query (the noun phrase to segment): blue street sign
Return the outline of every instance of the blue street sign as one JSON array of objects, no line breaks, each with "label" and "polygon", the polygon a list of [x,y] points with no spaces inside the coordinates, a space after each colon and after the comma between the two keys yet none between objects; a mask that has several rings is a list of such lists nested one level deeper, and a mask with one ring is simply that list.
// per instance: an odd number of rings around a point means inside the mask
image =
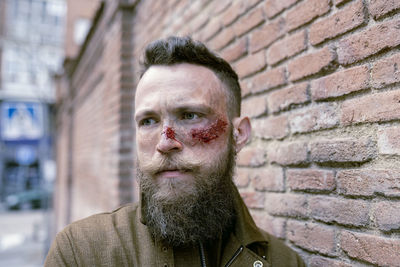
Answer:
[{"label": "blue street sign", "polygon": [[40,139],[43,135],[44,130],[43,123],[43,110],[42,105],[38,103],[28,102],[3,102],[1,106],[1,135],[3,140],[7,141],[30,140],[36,140]]}]

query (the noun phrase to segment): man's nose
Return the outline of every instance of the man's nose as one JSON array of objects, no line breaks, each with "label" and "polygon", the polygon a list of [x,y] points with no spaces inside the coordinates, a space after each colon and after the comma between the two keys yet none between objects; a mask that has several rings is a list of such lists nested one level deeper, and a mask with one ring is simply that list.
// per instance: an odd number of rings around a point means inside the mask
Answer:
[{"label": "man's nose", "polygon": [[176,139],[176,135],[174,130],[170,127],[165,126],[161,134],[161,136],[157,145],[157,151],[158,151],[163,154],[181,151],[183,147],[181,142]]}]

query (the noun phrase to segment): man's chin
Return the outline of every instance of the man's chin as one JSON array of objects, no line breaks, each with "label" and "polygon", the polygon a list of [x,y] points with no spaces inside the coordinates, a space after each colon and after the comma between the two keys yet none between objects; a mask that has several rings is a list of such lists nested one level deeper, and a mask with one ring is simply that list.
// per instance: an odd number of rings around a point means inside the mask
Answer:
[{"label": "man's chin", "polygon": [[154,196],[157,199],[161,201],[176,201],[181,200],[188,197],[193,197],[196,193],[194,178],[191,174],[187,173],[183,175],[179,175],[175,176],[171,175],[165,176],[157,176],[156,178],[157,190]]}]

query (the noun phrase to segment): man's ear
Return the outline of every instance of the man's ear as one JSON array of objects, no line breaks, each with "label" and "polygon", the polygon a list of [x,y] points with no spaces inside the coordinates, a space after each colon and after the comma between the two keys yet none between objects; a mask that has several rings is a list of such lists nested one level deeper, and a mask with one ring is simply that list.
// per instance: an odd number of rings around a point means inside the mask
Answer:
[{"label": "man's ear", "polygon": [[251,124],[249,119],[246,115],[246,117],[238,117],[233,119],[233,130],[236,153],[238,153],[245,145],[250,138],[251,134]]}]

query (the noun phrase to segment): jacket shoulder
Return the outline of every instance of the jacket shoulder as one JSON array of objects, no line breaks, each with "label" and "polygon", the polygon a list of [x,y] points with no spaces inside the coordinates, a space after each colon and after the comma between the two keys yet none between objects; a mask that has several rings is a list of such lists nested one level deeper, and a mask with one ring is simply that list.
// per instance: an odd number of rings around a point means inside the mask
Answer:
[{"label": "jacket shoulder", "polygon": [[119,208],[111,212],[97,214],[72,223],[66,227],[56,235],[46,259],[46,266],[96,266],[110,260],[110,255],[115,255],[115,258],[122,258],[123,252],[120,248],[134,245],[133,239],[135,239],[135,230],[138,226],[137,219],[137,204],[130,204]]},{"label": "jacket shoulder", "polygon": [[138,205],[139,204],[135,203],[122,206],[110,212],[106,212],[93,215],[88,217],[74,222],[65,227],[63,231],[73,233],[73,232],[82,231],[90,233],[91,232],[101,231],[106,230],[103,228],[109,229],[109,227],[118,227],[129,226],[133,221],[137,214]]},{"label": "jacket shoulder", "polygon": [[267,247],[267,254],[272,266],[306,266],[303,260],[298,253],[288,246],[282,241],[270,234],[261,229],[260,230],[265,238],[268,242]]}]

